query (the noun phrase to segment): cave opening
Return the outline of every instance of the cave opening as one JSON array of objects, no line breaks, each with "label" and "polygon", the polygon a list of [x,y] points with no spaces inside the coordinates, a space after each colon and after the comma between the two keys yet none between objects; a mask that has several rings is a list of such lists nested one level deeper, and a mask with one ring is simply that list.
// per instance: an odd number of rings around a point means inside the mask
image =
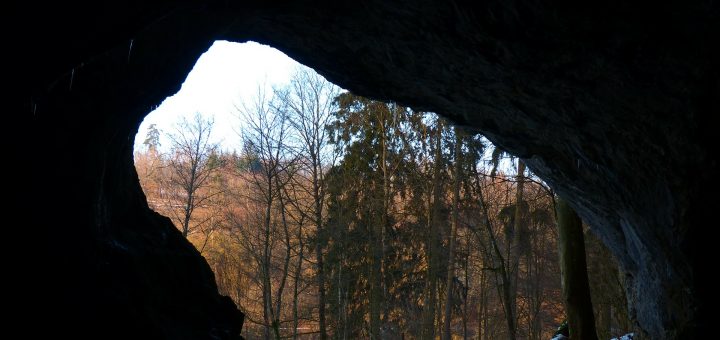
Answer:
[{"label": "cave opening", "polygon": [[[154,108],[141,123],[134,141],[134,164],[149,207],[169,219],[211,266],[220,294],[229,296],[246,316],[242,335],[247,338],[278,337],[313,337],[322,332],[335,336],[368,337],[370,325],[351,318],[367,318],[371,312],[368,298],[333,297],[324,303],[330,313],[321,330],[318,311],[318,263],[323,263],[331,283],[324,289],[362,296],[371,277],[363,277],[362,263],[350,259],[368,257],[368,243],[382,240],[382,288],[384,292],[380,314],[382,337],[420,337],[437,323],[444,323],[447,285],[440,277],[450,272],[452,334],[467,336],[509,337],[502,309],[514,308],[517,336],[542,339],[551,337],[566,317],[560,291],[553,191],[517,158],[498,148],[475,130],[456,126],[451,121],[390,102],[375,101],[350,94],[271,47],[251,42],[241,44],[217,40],[198,60],[179,91]],[[586,228],[589,264],[601,339],[619,336],[636,330],[626,310],[616,262],[606,247]],[[391,205],[387,215],[393,221],[376,234],[356,224],[381,222],[344,211],[346,221],[337,221],[343,195],[374,195],[371,190],[313,192],[312,184],[325,188],[341,183],[372,186],[373,181],[351,179],[384,171],[368,153],[386,153],[399,159],[387,161],[396,173],[387,177]],[[359,153],[346,145],[362,146],[368,136],[400,144],[383,151],[369,144]],[[514,278],[520,282],[513,287],[513,302],[507,302],[487,292],[502,294],[503,283]],[[516,265],[515,273],[487,275],[482,267]],[[455,180],[466,199],[454,207],[451,189]],[[312,199],[323,200],[319,223],[313,219]],[[350,234],[367,248],[352,248],[339,236]],[[384,123],[395,129],[386,136],[369,125]],[[354,207],[377,213],[384,208],[367,203]],[[342,141],[337,134],[349,130],[365,131]],[[460,211],[449,241],[451,211]],[[313,254],[319,236],[327,238],[320,252]],[[400,271],[400,276],[415,275],[414,279],[399,279],[385,272]],[[427,326],[428,301],[436,305],[431,308],[432,327]],[[488,226],[482,226],[480,210],[486,210]],[[344,157],[354,157],[353,162],[366,162],[368,168],[346,161]],[[261,185],[279,179],[271,190]],[[401,257],[385,256],[385,252],[405,254]],[[428,288],[438,295],[430,300]],[[467,166],[461,175],[452,172]],[[311,158],[317,150],[323,157]],[[327,227],[332,222],[345,227]],[[452,163],[465,164],[455,169]],[[271,171],[276,166],[286,170]],[[497,253],[487,252],[495,246]]]},{"label": "cave opening", "polygon": [[107,6],[96,3],[27,8],[25,22],[44,23],[53,29],[21,31],[20,47],[28,56],[21,65],[28,96],[19,98],[17,106],[32,120],[37,154],[45,156],[33,166],[34,190],[49,203],[46,212],[32,215],[43,234],[40,246],[46,271],[27,281],[44,282],[52,276],[55,294],[31,294],[45,311],[46,332],[72,333],[92,337],[135,337],[139,334],[161,338],[235,338],[244,319],[229,299],[219,295],[209,266],[165,218],[148,209],[133,166],[133,138],[148,109],[176,91],[199,56],[216,40],[259,41],[276,47],[342,86],[366,97],[387,100],[440,114],[481,130],[493,142],[516,155],[570,203],[610,249],[622,267],[629,312],[653,339],[695,338],[706,326],[713,292],[706,261],[713,239],[704,233],[713,217],[717,167],[712,119],[718,111],[718,13],[716,2],[680,2],[665,5],[625,4],[590,9],[572,4],[506,4],[489,0],[478,6],[377,2],[359,6],[345,1],[318,6],[301,3],[156,3]]}]

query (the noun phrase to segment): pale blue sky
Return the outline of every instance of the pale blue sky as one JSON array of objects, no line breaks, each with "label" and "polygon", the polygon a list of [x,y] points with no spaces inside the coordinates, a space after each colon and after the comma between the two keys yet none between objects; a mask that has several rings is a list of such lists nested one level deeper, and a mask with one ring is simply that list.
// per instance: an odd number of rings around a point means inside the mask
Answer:
[{"label": "pale blue sky", "polygon": [[[224,41],[216,41],[208,51],[201,56],[183,84],[179,92],[163,101],[156,109],[148,114],[139,128],[135,143],[136,149],[141,147],[149,125],[154,123],[164,132],[171,132],[175,123],[183,116],[191,117],[196,111],[206,116],[214,116],[215,122],[213,134],[216,140],[221,142],[223,149],[233,149],[241,144],[235,130],[239,129],[239,122],[233,104],[240,104],[243,100],[248,101],[258,92],[258,86],[264,84],[269,91],[272,85],[278,85],[288,82],[293,72],[300,64],[274,48],[253,42],[243,43],[235,43]],[[165,139],[161,139],[162,147],[167,147],[169,142]]]}]

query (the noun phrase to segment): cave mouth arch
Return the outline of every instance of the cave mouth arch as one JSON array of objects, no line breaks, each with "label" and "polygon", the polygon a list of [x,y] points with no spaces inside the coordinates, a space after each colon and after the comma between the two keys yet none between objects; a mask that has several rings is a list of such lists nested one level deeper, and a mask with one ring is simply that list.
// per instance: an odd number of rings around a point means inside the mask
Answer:
[{"label": "cave mouth arch", "polygon": [[[217,201],[205,200],[215,194],[223,195],[224,190],[240,192],[242,185],[237,185],[237,181],[247,180],[247,174],[243,174],[236,168],[220,166],[213,175],[223,179],[218,183],[224,183],[222,188],[211,183],[202,183],[197,197],[194,201],[202,200],[204,206],[191,206],[192,218],[184,220],[185,209],[189,203],[186,199],[187,188],[181,187],[195,170],[184,173],[185,177],[181,183],[170,183],[172,175],[168,175],[167,170],[174,174],[177,158],[177,154],[171,149],[180,148],[182,154],[188,152],[185,144],[171,146],[171,142],[186,142],[185,137],[196,138],[196,123],[211,122],[209,126],[214,132],[208,139],[212,153],[222,162],[233,165],[244,158],[244,149],[240,148],[244,143],[240,142],[242,128],[238,111],[243,107],[237,103],[253,102],[258,94],[258,86],[280,90],[289,82],[298,71],[311,71],[305,67],[295,63],[272,77],[264,76],[265,70],[278,68],[278,62],[262,64],[257,61],[274,57],[266,50],[274,50],[276,54],[285,55],[269,47],[251,43],[240,44],[216,41],[209,50],[202,55],[186,78],[180,91],[167,99],[145,117],[135,137],[134,150],[135,167],[149,207],[160,214],[168,217],[205,259],[213,270],[220,293],[232,298],[238,307],[252,320],[262,320],[264,315],[259,315],[252,301],[260,300],[238,292],[253,289],[255,293],[263,289],[242,282],[252,281],[252,274],[246,274],[243,278],[228,277],[227,273],[241,270],[252,272],[253,264],[235,268],[219,267],[234,259],[226,255],[228,242],[226,238],[231,236],[238,237],[232,230],[248,224],[247,217],[232,216],[232,221],[227,220],[234,206],[243,205],[232,200],[242,201],[238,194],[230,195],[230,199],[219,198]],[[545,303],[553,307],[537,311],[539,321],[535,327],[537,332],[544,333],[545,337],[550,338],[557,325],[558,310],[561,303],[559,299],[545,299]],[[547,261],[552,264],[543,264],[546,271],[555,274],[542,276],[555,279],[543,280],[543,285],[538,285],[539,290],[551,292],[554,297],[559,289],[557,261]],[[526,187],[532,187],[527,195],[534,197],[530,201],[541,200],[546,203],[551,201],[549,197],[551,193],[544,185],[538,183],[538,178],[528,174]],[[492,164],[485,168],[491,162],[494,146],[479,135],[476,141],[482,141],[484,150],[478,162],[484,179],[491,172]],[[505,183],[514,181],[515,161],[501,155],[497,169],[497,178],[506,178]],[[392,323],[394,329],[401,329],[405,332],[414,327],[400,327],[414,319],[402,313],[395,319],[404,320]],[[243,333],[246,337],[262,336],[257,324],[246,324]],[[437,115],[430,113],[419,113],[429,126],[438,119]],[[471,278],[464,284],[472,286],[472,294],[477,294],[478,278]],[[443,134],[449,134],[454,130],[452,122],[443,122]],[[555,253],[554,236],[545,234],[537,237],[548,237],[552,239],[549,253]],[[305,321],[304,331],[313,330],[317,331],[317,325]],[[534,212],[549,216],[553,215],[546,206]],[[218,133],[223,136],[218,139],[217,127],[223,127],[231,133]],[[507,207],[507,202],[501,203],[488,203],[501,210],[500,205]],[[192,112],[201,112],[201,119],[197,120],[193,117]],[[452,149],[452,145],[446,145],[449,141],[442,141],[443,149]],[[474,330],[482,326],[472,323],[466,328]],[[273,286],[277,285],[280,280],[273,275]],[[230,78],[234,78],[242,84],[231,84]],[[282,311],[287,312],[292,308],[288,305],[283,307]],[[302,297],[304,301],[312,300],[312,295]],[[285,296],[283,300],[287,304],[292,296]],[[471,304],[468,310],[476,310],[477,305]],[[328,113],[336,111],[338,107],[333,105]],[[274,78],[273,84],[268,84],[267,78]],[[540,251],[536,250],[533,256],[541,256]],[[306,266],[312,266],[312,260],[307,260]],[[418,137],[411,135],[405,137],[413,140]],[[293,277],[288,277],[286,282],[294,282]],[[543,194],[539,195],[529,192],[536,190]],[[438,234],[437,240],[444,242],[442,236]],[[397,171],[406,172],[405,165]],[[285,326],[291,325],[287,320],[281,324]],[[625,332],[630,330],[627,326],[621,326]],[[166,137],[169,134],[176,134],[175,138]],[[187,122],[182,126],[177,126],[178,122]],[[294,262],[298,255],[294,255],[290,260]],[[354,256],[363,256],[355,250]],[[273,239],[275,234],[282,231],[273,230]],[[518,328],[526,327],[530,329],[529,323]],[[227,177],[233,177],[233,181],[227,181]],[[204,173],[202,166],[197,172]],[[327,169],[331,166],[327,164],[322,167]],[[266,211],[258,206],[257,211]],[[255,225],[258,230],[263,228],[259,225]],[[247,65],[226,65],[238,63]],[[241,253],[239,249],[230,252]],[[265,94],[266,99],[273,95]],[[536,298],[540,299],[543,294],[539,294]],[[230,287],[234,284],[241,288]],[[442,157],[454,157],[449,154]],[[312,236],[312,231],[305,231]],[[422,228],[408,223],[418,229]],[[453,136],[445,137],[454,140]],[[305,282],[312,280],[306,277]],[[530,280],[528,276],[522,280]],[[404,116],[403,120],[411,118]],[[473,267],[481,266],[476,263]],[[294,153],[301,153],[295,149]],[[506,246],[503,240],[502,247]],[[191,169],[183,167],[186,171]]]},{"label": "cave mouth arch", "polygon": [[[698,282],[708,282],[699,249],[711,249],[708,238],[699,233],[711,217],[717,159],[710,148],[712,112],[717,112],[718,26],[715,4],[646,7],[628,5],[588,11],[568,5],[519,7],[490,2],[479,8],[446,7],[438,4],[379,4],[356,7],[343,3],[320,7],[299,3],[283,5],[142,5],[110,9],[87,6],[96,15],[91,18],[73,8],[43,8],[29,12],[55,29],[29,39],[30,101],[22,105],[33,115],[34,135],[48,163],[58,165],[51,175],[34,170],[37,191],[55,203],[47,213],[33,217],[39,226],[52,226],[59,218],[75,228],[43,228],[50,274],[59,279],[48,312],[87,321],[98,329],[116,329],[122,323],[121,333],[185,337],[170,330],[175,325],[201,338],[209,333],[237,334],[239,316],[216,292],[207,266],[191,255],[146,206],[132,166],[132,138],[147,108],[176,90],[199,55],[215,40],[245,41],[251,39],[274,46],[341,86],[368,97],[395,100],[421,110],[437,112],[482,130],[490,140],[526,160],[529,167],[568,199],[611,248],[625,268],[630,307],[642,328],[657,339],[692,338],[704,320],[708,292]],[[193,271],[201,274],[170,291],[158,293],[157,288]],[[162,321],[152,322],[153,310],[167,310],[170,297],[182,297]],[[74,330],[60,318],[50,322],[58,330]],[[148,244],[164,245],[150,252]],[[156,268],[175,268],[172,274]]]}]

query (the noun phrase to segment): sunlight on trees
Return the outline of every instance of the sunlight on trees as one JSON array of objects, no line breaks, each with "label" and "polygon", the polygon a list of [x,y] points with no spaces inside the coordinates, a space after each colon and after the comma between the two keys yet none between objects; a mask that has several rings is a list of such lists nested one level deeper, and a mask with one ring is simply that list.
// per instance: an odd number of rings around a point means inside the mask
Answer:
[{"label": "sunlight on trees", "polygon": [[[288,84],[263,92],[237,106],[237,150],[223,150],[210,139],[214,121],[197,116],[179,121],[176,130],[166,134],[152,125],[146,134],[142,150],[135,150],[136,169],[151,208],[171,218],[181,232],[197,247],[213,269],[220,292],[231,297],[247,316],[243,334],[246,338],[421,339],[550,339],[558,325],[566,319],[561,282],[554,194],[517,159],[506,161],[513,166],[497,166],[503,154],[477,133],[459,128],[431,113],[416,111],[398,104],[377,101],[344,92],[308,68],[300,68]],[[590,286],[601,337],[617,336],[631,329],[616,266],[606,249],[586,232],[591,280]],[[164,153],[158,145],[163,133],[171,143]]]}]

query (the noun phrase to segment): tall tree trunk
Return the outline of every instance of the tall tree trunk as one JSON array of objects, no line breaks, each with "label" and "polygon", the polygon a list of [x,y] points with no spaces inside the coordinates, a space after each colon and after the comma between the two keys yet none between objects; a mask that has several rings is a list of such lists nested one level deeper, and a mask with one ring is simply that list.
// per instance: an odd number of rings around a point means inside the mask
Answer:
[{"label": "tall tree trunk", "polygon": [[265,339],[270,339],[270,328],[273,322],[272,299],[272,287],[270,277],[270,263],[271,259],[270,240],[271,210],[273,201],[272,194],[272,178],[267,178],[268,184],[264,220],[264,233],[263,256],[263,266],[262,270],[263,280],[263,314],[265,326],[264,335]]},{"label": "tall tree trunk", "polygon": [[558,241],[559,247],[563,294],[566,306],[570,336],[573,339],[596,340],[597,338],[586,265],[584,239],[581,219],[573,209],[562,199],[557,199],[557,205],[558,229],[559,237]]},{"label": "tall tree trunk", "polygon": [[262,272],[262,283],[263,292],[262,290],[263,314],[263,339],[268,340],[270,339],[270,329],[271,319],[268,305],[269,305],[268,299],[270,298],[268,283],[269,282],[266,278],[266,259],[267,258],[263,257]]},{"label": "tall tree trunk", "polygon": [[423,324],[422,339],[435,339],[435,321],[436,313],[437,295],[438,255],[439,249],[438,240],[441,221],[441,202],[442,192],[441,173],[442,155],[441,151],[442,143],[442,121],[438,119],[435,138],[435,153],[433,163],[432,201],[430,209],[430,231],[427,236],[426,247],[426,255],[428,267],[427,272],[425,299],[422,324]]},{"label": "tall tree trunk", "polygon": [[339,262],[337,265],[337,304],[336,313],[337,311],[336,320],[336,325],[335,338],[338,339],[344,338],[340,335],[345,333],[340,330],[344,329],[345,325],[343,317],[344,313],[344,307],[342,289],[342,266]]},{"label": "tall tree trunk", "polygon": [[[510,285],[509,289],[510,297],[509,305],[511,308],[511,317],[517,319],[517,299],[519,272],[519,264],[522,253],[526,252],[523,242],[521,242],[522,238],[527,236],[523,215],[523,209],[524,179],[525,165],[523,161],[518,158],[516,181],[516,190],[513,232],[513,238],[510,247],[511,251],[510,258]],[[513,324],[517,329],[517,323]]]},{"label": "tall tree trunk", "polygon": [[464,273],[465,288],[464,292],[464,301],[462,317],[463,327],[463,339],[466,340],[468,339],[468,313],[469,303],[468,294],[470,285],[469,278],[469,252],[468,248],[469,240],[468,234],[466,232],[465,251],[465,256],[463,265]]},{"label": "tall tree trunk", "polygon": [[182,233],[185,238],[187,238],[189,231],[189,225],[193,211],[194,201],[193,203],[195,187],[195,172],[192,168],[190,181],[185,189],[185,193],[187,196],[183,213],[182,229]]},{"label": "tall tree trunk", "polygon": [[188,182],[184,186],[184,193],[186,194],[186,198],[183,211],[182,229],[182,233],[185,238],[187,238],[189,231],[189,225],[192,215],[194,208],[194,199],[196,188],[195,189],[196,171],[196,166],[195,157],[193,154],[192,159],[190,166],[190,177]]},{"label": "tall tree trunk", "polygon": [[527,257],[528,269],[528,273],[531,273],[532,277],[528,279],[529,285],[528,291],[531,291],[531,313],[530,340],[540,340],[542,337],[542,331],[540,314],[542,309],[542,303],[544,299],[542,285],[542,274],[545,269],[545,263],[542,259],[542,253],[546,247],[547,241],[545,232],[540,231],[539,227],[536,225],[533,231],[532,246],[533,251],[529,252]]},{"label": "tall tree trunk", "polygon": [[482,188],[481,179],[479,178],[479,174],[476,170],[476,189],[478,193],[479,201],[482,210],[487,233],[491,243],[491,247],[497,258],[497,262],[502,280],[502,285],[501,294],[508,331],[508,340],[516,340],[516,330],[515,317],[513,313],[512,299],[510,279],[510,274],[506,264],[506,260],[503,256],[496,239],[489,216],[489,212],[482,193]]},{"label": "tall tree trunk", "polygon": [[267,284],[265,279],[263,279],[263,291],[262,295],[263,303],[263,324],[264,322],[263,329],[263,339],[268,340],[270,339],[270,331],[271,319],[268,306],[268,300],[269,296]]},{"label": "tall tree trunk", "polygon": [[[516,340],[516,320],[514,312],[514,307],[512,289],[512,281],[511,274],[507,269],[506,265],[496,239],[491,229],[489,229],[490,236],[495,254],[499,258],[500,268],[499,266],[502,283],[502,294],[504,311],[508,330],[508,339],[512,340]],[[490,224],[486,225],[490,228]]]},{"label": "tall tree trunk", "polygon": [[[437,239],[437,230],[439,209],[435,208],[439,203],[437,196],[428,196],[433,200],[428,205],[428,222],[430,231],[426,236],[426,259],[427,263],[426,284],[424,295],[424,306],[422,314],[422,325],[421,338],[426,340],[429,339],[434,339],[435,330],[434,326],[437,284],[436,278],[437,272],[436,258],[435,256],[438,250]],[[434,182],[433,186],[440,185]]]},{"label": "tall tree trunk", "polygon": [[[480,296],[479,300],[480,304],[478,308],[478,335],[477,340],[482,340],[483,336],[486,332],[486,304],[486,277],[485,270],[480,270],[480,285],[479,283],[480,290]],[[484,262],[481,266],[485,266]]]},{"label": "tall tree trunk", "polygon": [[321,197],[319,171],[322,171],[319,164],[315,164],[313,171],[313,190],[315,210],[315,220],[317,231],[317,243],[315,249],[316,253],[318,292],[319,334],[321,340],[327,340],[326,319],[326,310],[325,273],[324,268],[323,253],[325,238],[323,222],[323,201]]},{"label": "tall tree trunk", "polygon": [[384,125],[385,117],[380,116],[378,120],[380,123],[380,139],[381,157],[380,162],[382,177],[382,210],[380,213],[380,222],[373,225],[373,241],[371,245],[372,257],[370,300],[370,331],[372,339],[381,339],[381,322],[380,318],[382,306],[382,285],[383,233],[388,222],[389,182],[389,176],[387,166],[387,137],[386,126]]},{"label": "tall tree trunk", "polygon": [[451,333],[450,329],[452,316],[452,286],[454,274],[455,239],[456,235],[459,217],[459,201],[461,181],[461,162],[459,161],[461,146],[461,138],[459,129],[455,128],[455,146],[454,155],[455,159],[454,170],[453,201],[453,208],[451,225],[451,229],[449,235],[449,247],[447,268],[446,281],[445,315],[444,326],[444,331],[443,338],[446,340],[451,340]]},{"label": "tall tree trunk", "polygon": [[371,255],[370,295],[370,338],[374,340],[377,339],[381,339],[380,334],[380,314],[382,294],[381,293],[381,260],[382,252],[380,243],[381,223],[376,222],[373,228],[372,234]]},{"label": "tall tree trunk", "polygon": [[281,186],[278,178],[276,175],[275,179],[278,196],[278,200],[281,216],[281,221],[285,238],[286,248],[286,252],[283,265],[283,271],[281,274],[280,282],[278,288],[273,323],[276,339],[280,340],[281,336],[279,331],[282,300],[283,294],[289,272],[289,268],[291,253],[290,235],[287,223],[285,207],[285,203],[281,191]]},{"label": "tall tree trunk", "polygon": [[294,278],[293,297],[293,339],[297,339],[298,335],[297,328],[298,330],[298,303],[299,283],[302,271],[302,264],[304,257],[304,245],[302,235],[302,219],[299,224],[297,237],[299,245],[297,264],[295,268]]},{"label": "tall tree trunk", "polygon": [[[344,290],[340,293],[342,296],[342,305],[341,303],[342,309],[342,339],[347,340],[348,332],[348,315],[349,293],[349,288],[346,283]],[[338,279],[340,283],[341,279],[339,274]]]},{"label": "tall tree trunk", "polygon": [[542,295],[541,297],[540,277],[538,269],[539,264],[535,263],[529,254],[527,259],[528,275],[528,281],[527,290],[529,295],[529,309],[528,313],[530,317],[528,328],[528,336],[530,340],[540,340],[540,320],[539,316],[540,312]]}]

